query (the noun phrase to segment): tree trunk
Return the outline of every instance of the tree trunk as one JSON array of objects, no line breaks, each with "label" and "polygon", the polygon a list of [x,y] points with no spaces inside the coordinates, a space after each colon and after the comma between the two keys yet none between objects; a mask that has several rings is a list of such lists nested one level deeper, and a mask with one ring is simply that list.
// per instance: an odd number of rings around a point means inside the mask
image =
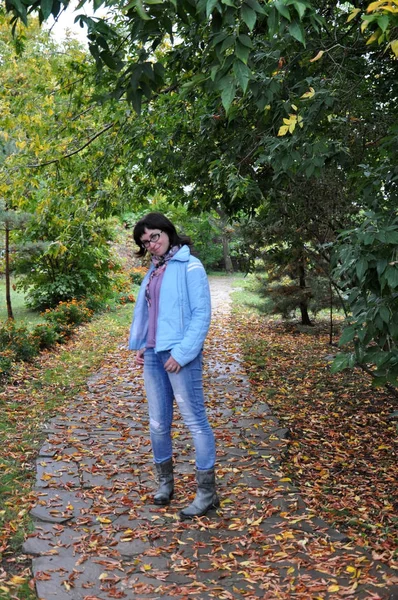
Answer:
[{"label": "tree trunk", "polygon": [[11,301],[11,295],[10,291],[11,287],[10,282],[10,231],[6,225],[5,234],[5,271],[6,293],[6,300],[8,319],[14,320]]},{"label": "tree trunk", "polygon": [[233,266],[230,254],[229,243],[227,237],[223,235],[222,238],[224,264],[226,272],[230,274],[234,272]]},{"label": "tree trunk", "polygon": [[[308,304],[307,300],[303,295],[303,300],[301,301],[299,306],[301,314],[301,325],[313,326],[309,316],[308,311]],[[302,258],[299,262],[299,285],[302,290],[306,290],[305,271]]]},{"label": "tree trunk", "polygon": [[330,322],[329,341],[329,345],[333,345],[333,291],[332,287],[331,282],[329,282],[330,296]]}]

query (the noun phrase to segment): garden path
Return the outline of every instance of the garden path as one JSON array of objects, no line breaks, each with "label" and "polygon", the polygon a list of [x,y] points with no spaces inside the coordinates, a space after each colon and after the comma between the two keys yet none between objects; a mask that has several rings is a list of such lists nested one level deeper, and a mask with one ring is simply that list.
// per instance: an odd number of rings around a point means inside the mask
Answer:
[{"label": "garden path", "polygon": [[36,530],[25,542],[24,551],[31,556],[38,598],[42,600],[179,599],[228,599],[309,600],[350,598],[356,600],[397,599],[386,567],[308,510],[292,481],[284,476],[281,463],[288,432],[281,427],[265,402],[252,397],[250,385],[242,363],[231,318],[230,279],[225,277],[210,278],[214,317],[204,353],[205,363],[204,381],[209,416],[215,429],[218,450],[217,473],[222,508],[192,522],[179,522],[177,514],[194,492],[194,467],[190,438],[177,414],[175,418],[174,435],[176,470],[176,492],[172,504],[167,508],[153,506],[149,501],[155,486],[142,377],[124,341],[87,383],[87,391],[76,397],[72,406],[47,424],[48,438],[37,461],[36,489],[38,501],[32,512]]}]

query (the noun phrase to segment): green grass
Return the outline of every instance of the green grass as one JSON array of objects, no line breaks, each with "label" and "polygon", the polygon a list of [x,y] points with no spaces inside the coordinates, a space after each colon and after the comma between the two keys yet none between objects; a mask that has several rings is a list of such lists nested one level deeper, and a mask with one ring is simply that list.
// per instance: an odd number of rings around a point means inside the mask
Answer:
[{"label": "green grass", "polygon": [[[249,274],[246,276],[242,274],[238,275],[234,279],[233,286],[237,289],[232,293],[233,305],[233,310],[237,312],[242,311],[251,314],[262,315],[266,315],[268,320],[281,320],[281,314],[272,314],[272,299],[265,297],[261,294],[261,286],[255,274]],[[310,312],[310,316],[311,320],[314,324],[330,320],[330,308],[325,308],[318,311],[315,315]],[[333,320],[335,324],[340,324],[345,315],[342,309],[333,308]],[[298,308],[291,320],[297,322],[300,320],[300,314]],[[308,333],[312,333],[312,327],[301,326]],[[286,318],[286,323],[290,320]]]},{"label": "green grass", "polygon": [[233,310],[238,312],[243,309],[246,312],[257,314],[263,314],[267,300],[260,296],[258,289],[258,283],[252,274],[246,275],[240,274],[235,277],[233,287],[236,288],[232,293],[233,305]]},{"label": "green grass", "polygon": [[[45,322],[44,321],[40,313],[33,311],[26,307],[25,294],[21,291],[11,289],[11,302],[15,321],[20,325],[24,325],[29,327],[33,327],[39,323]],[[6,286],[4,277],[0,277],[0,322],[5,322],[8,317],[6,303]],[[12,279],[11,283],[12,285],[16,282]]]}]

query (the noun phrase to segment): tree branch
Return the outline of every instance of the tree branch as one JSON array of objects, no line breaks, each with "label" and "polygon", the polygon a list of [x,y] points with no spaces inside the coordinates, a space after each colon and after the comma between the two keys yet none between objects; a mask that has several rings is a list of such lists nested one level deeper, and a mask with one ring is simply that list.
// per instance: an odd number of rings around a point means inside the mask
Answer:
[{"label": "tree branch", "polygon": [[97,133],[91,138],[81,147],[59,158],[44,162],[36,164],[28,164],[27,167],[30,168],[39,168],[53,164],[59,163],[61,160],[69,158],[77,154],[91,144],[94,140],[107,131],[116,125],[113,123],[108,125],[103,129]]}]

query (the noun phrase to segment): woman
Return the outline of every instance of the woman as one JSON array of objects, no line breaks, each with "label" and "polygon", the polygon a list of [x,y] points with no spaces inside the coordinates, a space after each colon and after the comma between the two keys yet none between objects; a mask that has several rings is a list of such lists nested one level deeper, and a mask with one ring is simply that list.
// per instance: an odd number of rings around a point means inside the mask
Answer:
[{"label": "woman", "polygon": [[139,365],[144,365],[144,379],[149,411],[150,433],[154,461],[160,486],[154,496],[154,503],[158,505],[168,505],[173,497],[174,487],[171,430],[173,415],[173,400],[175,399],[184,421],[192,436],[195,449],[197,490],[194,501],[179,513],[182,520],[205,515],[211,508],[220,506],[215,484],[215,440],[205,412],[202,379],[202,348],[210,323],[211,312],[208,280],[202,263],[190,253],[190,239],[177,233],[175,227],[163,214],[152,212],[139,220],[134,229],[134,239],[139,248],[137,255],[143,257],[148,251],[152,258],[152,264],[141,286],[137,299],[130,333],[129,348],[137,351],[136,360]]}]

